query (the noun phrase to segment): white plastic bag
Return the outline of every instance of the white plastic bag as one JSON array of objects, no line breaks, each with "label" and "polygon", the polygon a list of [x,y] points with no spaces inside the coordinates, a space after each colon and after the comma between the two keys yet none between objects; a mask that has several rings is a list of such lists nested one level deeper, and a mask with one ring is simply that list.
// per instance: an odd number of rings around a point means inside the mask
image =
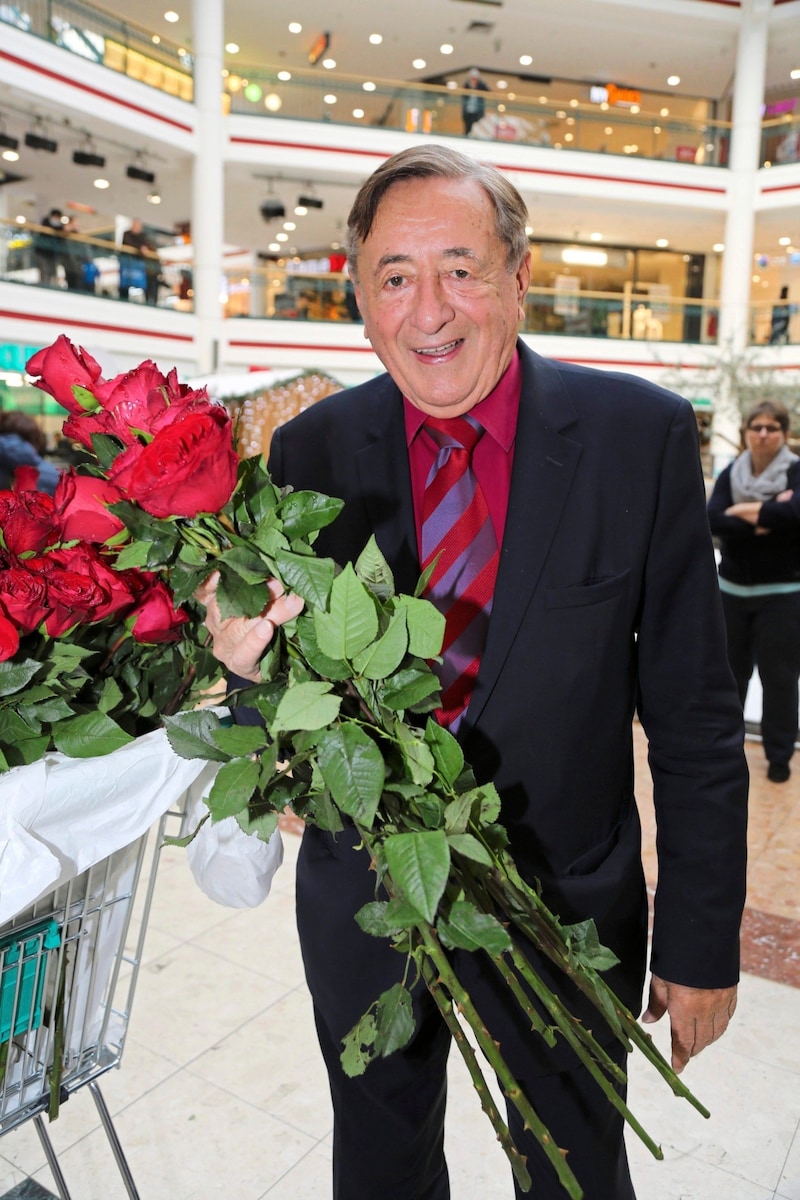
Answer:
[{"label": "white plastic bag", "polygon": [[[283,842],[278,828],[268,842],[245,833],[232,816],[220,822],[205,821],[186,851],[190,869],[197,884],[208,897],[217,903],[231,908],[251,908],[261,904],[268,896],[274,875],[283,861]],[[212,781],[206,775],[188,789],[184,827],[188,832],[196,827],[208,811],[204,798]]]}]

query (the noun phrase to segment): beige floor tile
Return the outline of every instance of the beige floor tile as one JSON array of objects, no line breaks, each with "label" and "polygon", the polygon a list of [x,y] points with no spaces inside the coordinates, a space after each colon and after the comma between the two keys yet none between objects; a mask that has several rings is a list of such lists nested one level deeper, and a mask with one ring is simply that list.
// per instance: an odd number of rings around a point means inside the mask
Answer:
[{"label": "beige floor tile", "polygon": [[289,987],[295,987],[304,982],[304,974],[298,941],[294,931],[295,913],[293,891],[275,891],[261,905],[253,909],[237,910],[223,909],[223,920],[210,929],[194,938],[192,944],[221,959],[220,970],[225,970],[222,962],[237,965],[257,974],[267,976]]}]

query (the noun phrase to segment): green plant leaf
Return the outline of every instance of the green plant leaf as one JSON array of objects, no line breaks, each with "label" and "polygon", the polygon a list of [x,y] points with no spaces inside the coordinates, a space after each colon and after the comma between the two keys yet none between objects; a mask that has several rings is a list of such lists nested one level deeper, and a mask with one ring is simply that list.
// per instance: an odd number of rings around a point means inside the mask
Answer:
[{"label": "green plant leaf", "polygon": [[433,753],[436,769],[447,785],[453,785],[459,777],[464,767],[464,757],[463,752],[456,738],[446,729],[433,719],[429,717],[425,730],[425,739]]},{"label": "green plant leaf", "polygon": [[342,811],[370,829],[382,795],[385,770],[383,755],[373,740],[358,725],[342,724],[328,730],[318,744],[318,755],[320,771],[334,801]]},{"label": "green plant leaf", "polygon": [[270,599],[266,581],[263,577],[260,583],[246,582],[238,572],[231,570],[224,564],[220,564],[220,578],[216,595],[221,617],[225,619],[232,616],[256,617],[263,611]]},{"label": "green plant leaf", "polygon": [[99,696],[97,700],[97,708],[102,712],[109,713],[123,700],[124,696],[123,692],[116,680],[112,677],[107,677],[103,682],[102,688]]},{"label": "green plant leaf", "polygon": [[383,603],[395,594],[394,577],[387,561],[379,548],[374,535],[372,535],[356,561],[355,566],[356,574]]},{"label": "green plant leaf", "polygon": [[146,565],[149,554],[149,543],[142,541],[133,541],[122,548],[116,556],[115,569],[120,570],[132,568],[142,568]]},{"label": "green plant leaf", "polygon": [[322,653],[317,643],[315,622],[312,615],[307,613],[301,615],[297,620],[297,635],[302,653],[309,665],[317,674],[334,681],[342,681],[351,677],[350,665],[343,661],[333,659]]},{"label": "green plant leaf", "polygon": [[70,757],[77,758],[88,758],[107,754],[136,740],[107,715],[99,712],[92,712],[78,715],[57,723],[53,728],[53,741],[58,750]]},{"label": "green plant leaf", "polygon": [[281,731],[316,730],[324,728],[336,720],[341,704],[341,698],[331,694],[332,684],[326,681],[314,681],[295,685],[287,690],[279,703],[274,717],[270,723],[270,732],[274,735]]},{"label": "green plant leaf", "polygon": [[376,1035],[374,1041],[374,1051],[382,1057],[387,1057],[407,1044],[413,1034],[415,1027],[410,992],[400,983],[396,983],[379,997],[376,1008]]},{"label": "green plant leaf", "polygon": [[186,758],[201,758],[213,761],[227,762],[232,756],[217,746],[215,739],[217,732],[221,727],[220,719],[216,714],[207,709],[180,713],[174,716],[164,718],[164,725],[169,743],[177,755]]},{"label": "green plant leaf", "polygon": [[450,852],[446,837],[442,829],[415,833],[400,833],[388,836],[384,845],[386,861],[395,886],[401,890],[405,900],[415,908],[422,918],[431,924],[435,923],[437,907],[446,887],[450,865]]},{"label": "green plant leaf", "polygon": [[619,962],[617,956],[607,947],[600,942],[595,922],[591,918],[582,922],[562,927],[562,931],[568,942],[571,962],[590,967],[598,971],[608,970]]},{"label": "green plant leaf", "polygon": [[426,667],[407,667],[399,671],[386,681],[384,686],[379,689],[380,702],[393,711],[408,709],[439,692],[439,682],[435,675]]},{"label": "green plant leaf", "polygon": [[280,814],[257,801],[252,801],[247,809],[235,814],[237,822],[242,830],[247,834],[257,836],[261,841],[268,842],[277,828]]},{"label": "green plant leaf", "polygon": [[237,758],[223,764],[217,773],[207,798],[206,803],[214,822],[220,821],[229,816],[234,816],[247,807],[249,801],[258,784],[260,769],[259,764],[255,759],[249,758]]},{"label": "green plant leaf", "polygon": [[286,536],[291,540],[302,538],[327,526],[338,516],[344,505],[342,500],[311,491],[297,491],[290,493],[280,501],[279,510]]},{"label": "green plant leaf", "polygon": [[372,596],[356,575],[352,565],[348,563],[335,579],[331,588],[328,612],[314,610],[314,619],[318,644],[323,653],[335,659],[345,659],[350,661],[374,639],[378,632],[378,617]]},{"label": "green plant leaf", "polygon": [[465,833],[470,822],[472,811],[472,800],[468,794],[458,797],[446,805],[444,812],[444,828],[448,835]]},{"label": "green plant leaf", "polygon": [[[122,442],[114,436],[95,432],[91,437],[92,448],[99,465],[106,470],[111,466],[123,448]],[[90,392],[86,392],[87,399],[91,396],[91,403],[84,406],[94,409],[98,407],[97,401]],[[78,401],[83,404],[83,400]]]},{"label": "green plant leaf", "polygon": [[408,637],[404,612],[397,612],[391,617],[388,627],[380,638],[364,648],[353,660],[353,670],[371,680],[382,680],[391,675],[400,664],[408,648]]},{"label": "green plant leaf", "polygon": [[0,696],[6,696],[18,693],[34,676],[41,669],[41,662],[31,659],[25,659],[18,662],[6,661],[0,663]]},{"label": "green plant leaf", "polygon": [[234,725],[222,725],[211,733],[214,744],[231,756],[238,757],[256,753],[264,747],[267,740],[266,730],[259,726],[232,724]]},{"label": "green plant leaf", "polygon": [[484,845],[473,835],[468,833],[453,833],[448,836],[448,842],[451,848],[463,857],[486,866],[491,866],[493,862],[491,855]]},{"label": "green plant leaf", "polygon": [[335,573],[335,565],[333,560],[297,554],[281,549],[275,556],[276,565],[280,576],[286,588],[300,596],[313,607],[324,609],[327,605]]},{"label": "green plant leaf", "polygon": [[434,757],[429,747],[417,731],[402,723],[397,721],[395,728],[404,762],[408,773],[414,783],[423,787],[429,784],[433,778],[434,772]]},{"label": "green plant leaf", "polygon": [[234,546],[223,553],[218,560],[219,565],[224,564],[247,584],[254,585],[264,584],[266,577],[264,562],[260,556],[243,546]]},{"label": "green plant leaf", "polygon": [[471,951],[482,949],[495,957],[511,949],[511,939],[507,931],[493,915],[480,912],[469,901],[457,901],[451,907],[448,919],[440,918],[437,928],[444,944],[450,949],[461,948]]},{"label": "green plant leaf", "polygon": [[403,595],[397,598],[397,606],[406,610],[409,635],[409,649],[412,654],[424,659],[434,658],[440,655],[445,631],[445,617],[430,601]]},{"label": "green plant leaf", "polygon": [[357,1023],[346,1035],[343,1040],[343,1049],[340,1059],[344,1073],[350,1077],[361,1076],[375,1056],[373,1048],[377,1030],[375,1018],[371,1009],[364,1013]]},{"label": "green plant leaf", "polygon": [[355,915],[355,920],[364,932],[377,937],[391,937],[413,927],[419,920],[419,914],[409,905],[401,905],[394,901],[373,901],[363,906]]}]

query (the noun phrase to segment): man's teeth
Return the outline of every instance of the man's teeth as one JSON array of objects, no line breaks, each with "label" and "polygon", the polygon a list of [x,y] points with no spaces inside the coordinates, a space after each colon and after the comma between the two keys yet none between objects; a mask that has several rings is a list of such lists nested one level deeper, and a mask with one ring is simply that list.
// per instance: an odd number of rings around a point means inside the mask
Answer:
[{"label": "man's teeth", "polygon": [[421,355],[432,356],[437,356],[450,352],[458,343],[458,339],[443,346],[426,349],[420,349],[416,352]]}]

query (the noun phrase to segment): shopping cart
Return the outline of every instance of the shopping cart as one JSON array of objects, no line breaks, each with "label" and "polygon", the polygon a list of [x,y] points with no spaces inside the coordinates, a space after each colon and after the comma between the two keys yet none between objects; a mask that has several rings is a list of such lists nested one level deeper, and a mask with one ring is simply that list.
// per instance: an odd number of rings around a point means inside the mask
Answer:
[{"label": "shopping cart", "polygon": [[[0,1138],[32,1119],[62,1200],[72,1200],[43,1117],[57,1117],[58,1109],[79,1087],[88,1086],[129,1196],[136,1200],[139,1196],[97,1079],[120,1062],[132,1006],[166,821],[175,813],[166,812],[152,831],[61,885],[0,928]],[[133,949],[125,949],[135,900],[140,924]],[[152,863],[137,903],[137,892],[149,845]]]}]

